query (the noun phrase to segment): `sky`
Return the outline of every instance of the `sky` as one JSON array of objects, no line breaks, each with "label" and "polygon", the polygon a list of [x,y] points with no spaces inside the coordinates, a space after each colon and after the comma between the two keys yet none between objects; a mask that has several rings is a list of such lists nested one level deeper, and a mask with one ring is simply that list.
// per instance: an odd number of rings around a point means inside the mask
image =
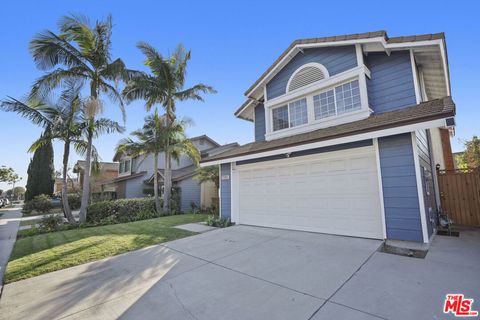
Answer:
[{"label": "sky", "polygon": [[[140,41],[147,41],[163,54],[171,53],[179,42],[192,51],[192,57],[188,67],[187,86],[201,82],[213,86],[219,93],[205,96],[205,102],[182,102],[177,107],[179,117],[191,118],[194,124],[186,131],[190,137],[206,134],[221,144],[231,142],[247,143],[253,141],[253,123],[234,118],[233,112],[244,102],[243,93],[295,39],[386,30],[389,36],[398,36],[442,32],[446,33],[453,99],[457,105],[456,134],[452,141],[453,151],[462,151],[462,141],[480,133],[479,123],[478,98],[480,65],[478,61],[480,26],[478,19],[480,12],[480,1],[341,1],[206,1],[115,1],[111,0],[29,1],[3,1],[0,13],[0,99],[10,96],[17,98],[25,96],[36,78],[42,75],[42,71],[36,69],[28,49],[28,43],[36,33],[46,29],[57,31],[57,24],[60,17],[71,13],[87,15],[92,22],[112,14],[114,25],[112,39],[113,47],[112,58],[121,57],[129,68],[144,70],[143,57],[135,45]],[[13,168],[23,179],[18,185],[26,185],[27,169],[31,156],[27,151],[32,142],[39,137],[41,130],[16,114],[0,112],[0,164]],[[112,161],[115,148],[119,140],[142,125],[146,112],[142,100],[127,105],[126,133],[105,135],[94,141],[103,161]],[[118,107],[104,98],[106,107],[103,116],[121,122],[122,118]],[[61,170],[62,147],[61,142],[54,142],[55,168]],[[69,162],[72,166],[80,157],[73,153]],[[8,185],[0,183],[0,189],[6,190]]]}]

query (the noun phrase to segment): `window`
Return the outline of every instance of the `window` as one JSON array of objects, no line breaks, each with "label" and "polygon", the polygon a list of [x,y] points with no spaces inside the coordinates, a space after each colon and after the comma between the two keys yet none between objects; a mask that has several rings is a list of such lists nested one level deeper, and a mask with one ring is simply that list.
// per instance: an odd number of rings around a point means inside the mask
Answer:
[{"label": "window", "polygon": [[126,160],[125,162],[125,166],[124,170],[125,172],[130,171],[130,165],[131,161],[130,160]]},{"label": "window", "polygon": [[303,99],[295,101],[289,104],[290,123],[290,127],[293,127],[304,124],[308,122],[307,111],[307,107],[306,98],[303,98]]},{"label": "window", "polygon": [[361,109],[360,93],[358,80],[354,80],[317,95],[313,96],[315,118],[316,120],[346,113]]},{"label": "window", "polygon": [[124,162],[120,162],[119,167],[119,173],[122,173],[124,170]]},{"label": "window", "polygon": [[286,106],[281,106],[283,107],[279,107],[272,110],[273,126],[273,130],[275,131],[287,128],[289,127],[288,122],[288,107]]},{"label": "window", "polygon": [[305,98],[292,102],[287,105],[276,108],[272,110],[273,127],[273,131],[275,131],[305,124],[308,122],[307,105],[306,98]]},{"label": "window", "polygon": [[296,70],[292,75],[289,80],[287,85],[289,92],[319,81],[323,80],[329,77],[328,70],[322,65],[318,63],[307,63]]}]

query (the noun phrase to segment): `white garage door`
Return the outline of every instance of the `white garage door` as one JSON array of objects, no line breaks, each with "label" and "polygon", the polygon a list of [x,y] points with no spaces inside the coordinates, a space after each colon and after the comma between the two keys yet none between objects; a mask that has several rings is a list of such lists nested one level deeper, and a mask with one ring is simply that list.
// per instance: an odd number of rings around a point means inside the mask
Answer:
[{"label": "white garage door", "polygon": [[236,173],[238,184],[238,223],[245,224],[354,236],[373,238],[382,238],[382,223],[375,154],[373,146],[292,158],[237,166]]}]

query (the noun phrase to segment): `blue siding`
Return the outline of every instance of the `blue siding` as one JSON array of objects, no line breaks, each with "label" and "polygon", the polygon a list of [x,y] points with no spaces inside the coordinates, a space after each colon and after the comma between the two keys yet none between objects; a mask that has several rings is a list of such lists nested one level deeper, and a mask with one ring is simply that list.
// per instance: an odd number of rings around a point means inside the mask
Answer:
[{"label": "blue siding", "polygon": [[392,52],[390,56],[384,53],[371,53],[365,58],[365,62],[371,73],[371,79],[367,79],[367,86],[369,102],[370,107],[377,113],[381,113],[416,105],[416,100],[412,69],[409,51],[399,51],[397,52]]},{"label": "blue siding", "polygon": [[265,139],[266,128],[265,117],[265,112],[264,105],[260,104],[255,107],[255,120],[254,124],[255,130],[254,128],[255,141],[264,141]]},{"label": "blue siding", "polygon": [[415,241],[423,241],[419,204],[417,189],[412,142],[410,133],[382,138],[378,138],[384,200],[387,237],[389,239]]},{"label": "blue siding", "polygon": [[184,211],[191,209],[191,204],[194,203],[199,208],[201,204],[201,187],[199,182],[190,178],[177,182],[177,186],[181,188],[180,202],[181,210]]},{"label": "blue siding", "polygon": [[331,76],[351,69],[357,66],[356,52],[354,46],[342,46],[338,47],[320,48],[305,49],[303,53],[299,53],[267,84],[267,92],[268,100],[277,97],[286,93],[286,89],[287,83],[292,74],[301,66],[307,63],[316,62],[324,65]]},{"label": "blue siding", "polygon": [[[220,197],[221,195],[220,203],[221,207],[220,214],[222,218],[231,218],[231,163],[221,164],[220,171]],[[226,176],[230,177],[227,179],[222,179]]]},{"label": "blue siding", "polygon": [[426,217],[429,236],[431,236],[436,222],[436,202],[433,177],[434,171],[431,160],[430,143],[430,135],[428,130],[421,130],[416,133],[417,150],[419,158],[419,163],[421,168],[422,182],[422,188],[424,200]]}]

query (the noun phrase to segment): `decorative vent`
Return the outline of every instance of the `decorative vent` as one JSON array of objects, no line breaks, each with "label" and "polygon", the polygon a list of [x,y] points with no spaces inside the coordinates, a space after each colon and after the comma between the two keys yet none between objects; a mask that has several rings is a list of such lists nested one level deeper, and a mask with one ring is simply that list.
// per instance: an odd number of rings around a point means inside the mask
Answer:
[{"label": "decorative vent", "polygon": [[322,66],[325,71],[320,68],[321,65],[312,65],[304,66],[299,69],[294,73],[290,79],[288,86],[288,90],[289,92],[313,83],[324,79],[328,77],[328,71]]}]

